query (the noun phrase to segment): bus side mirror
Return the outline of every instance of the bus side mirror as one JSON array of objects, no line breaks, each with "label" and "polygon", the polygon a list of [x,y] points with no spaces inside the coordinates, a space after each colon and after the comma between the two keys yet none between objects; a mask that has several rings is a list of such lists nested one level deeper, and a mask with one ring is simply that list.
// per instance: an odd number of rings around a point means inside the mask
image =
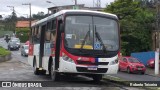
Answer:
[{"label": "bus side mirror", "polygon": [[61,23],[60,26],[59,30],[60,28],[60,32],[64,32],[64,24]]}]

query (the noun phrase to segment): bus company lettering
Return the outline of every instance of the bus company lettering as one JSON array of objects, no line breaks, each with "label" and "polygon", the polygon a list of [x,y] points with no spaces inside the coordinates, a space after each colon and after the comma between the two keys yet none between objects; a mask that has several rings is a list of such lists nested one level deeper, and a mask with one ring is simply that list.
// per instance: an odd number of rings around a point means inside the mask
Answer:
[{"label": "bus company lettering", "polygon": [[130,83],[130,86],[140,87],[139,86],[141,87],[142,86],[148,87],[146,86],[150,87],[154,87],[159,86],[155,83]]},{"label": "bus company lettering", "polygon": [[93,58],[81,57],[77,60],[86,61],[92,61],[90,62],[95,63],[95,59]]},{"label": "bus company lettering", "polygon": [[28,87],[42,87],[41,83],[28,83]]},{"label": "bus company lettering", "polygon": [[42,87],[41,83],[19,83],[13,82],[12,85],[12,87]]},{"label": "bus company lettering", "polygon": [[143,83],[130,83],[130,86],[142,86],[140,87],[144,86]]}]

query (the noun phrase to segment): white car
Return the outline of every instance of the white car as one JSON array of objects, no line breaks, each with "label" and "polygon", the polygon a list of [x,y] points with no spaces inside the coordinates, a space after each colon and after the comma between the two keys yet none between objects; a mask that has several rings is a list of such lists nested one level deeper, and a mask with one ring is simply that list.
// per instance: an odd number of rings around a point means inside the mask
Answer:
[{"label": "white car", "polygon": [[21,48],[21,55],[24,56],[28,56],[29,49],[29,45],[23,45]]}]

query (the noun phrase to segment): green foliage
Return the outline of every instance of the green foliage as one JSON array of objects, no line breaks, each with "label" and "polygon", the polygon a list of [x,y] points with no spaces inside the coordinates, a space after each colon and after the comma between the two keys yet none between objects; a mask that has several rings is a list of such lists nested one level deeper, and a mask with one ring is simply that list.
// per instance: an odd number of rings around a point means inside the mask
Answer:
[{"label": "green foliage", "polygon": [[7,30],[15,32],[16,24],[17,20],[17,16],[15,12],[12,12],[12,15],[9,15],[6,19],[5,17],[4,24],[4,30]]},{"label": "green foliage", "polygon": [[12,31],[0,30],[0,38],[1,38],[6,34],[12,35],[14,33]]},{"label": "green foliage", "polygon": [[36,20],[38,19],[39,20],[44,18],[47,17],[47,14],[44,14],[44,12],[37,12],[39,13],[35,14],[32,15],[33,19],[37,19]]},{"label": "green foliage", "polygon": [[0,56],[4,56],[10,54],[11,52],[5,49],[0,46]]},{"label": "green foliage", "polygon": [[147,51],[151,50],[152,39],[151,35],[151,31],[153,28],[152,24],[154,23],[155,19],[155,14],[154,10],[151,9],[146,7],[145,8],[141,6],[140,2],[133,0],[117,0],[114,2],[110,4],[112,5],[107,6],[104,11],[107,12],[109,12],[117,15],[120,21],[120,25],[121,41],[121,51],[123,55],[130,55],[130,53],[135,52]]},{"label": "green foliage", "polygon": [[26,42],[29,38],[29,28],[16,28],[16,35],[20,40],[22,43]]}]

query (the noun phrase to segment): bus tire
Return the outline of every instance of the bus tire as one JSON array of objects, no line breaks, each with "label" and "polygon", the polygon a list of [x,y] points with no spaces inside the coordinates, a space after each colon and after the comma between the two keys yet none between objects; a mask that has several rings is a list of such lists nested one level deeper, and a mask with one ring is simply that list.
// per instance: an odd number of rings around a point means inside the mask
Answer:
[{"label": "bus tire", "polygon": [[38,69],[37,66],[35,59],[34,57],[33,68],[33,70],[35,75],[39,75],[40,74]]},{"label": "bus tire", "polygon": [[100,82],[102,79],[102,75],[100,74],[94,74],[93,76],[92,74],[93,81],[98,82]]},{"label": "bus tire", "polygon": [[55,71],[55,61],[53,60],[50,66],[50,74],[52,81],[59,81],[59,73]]}]

